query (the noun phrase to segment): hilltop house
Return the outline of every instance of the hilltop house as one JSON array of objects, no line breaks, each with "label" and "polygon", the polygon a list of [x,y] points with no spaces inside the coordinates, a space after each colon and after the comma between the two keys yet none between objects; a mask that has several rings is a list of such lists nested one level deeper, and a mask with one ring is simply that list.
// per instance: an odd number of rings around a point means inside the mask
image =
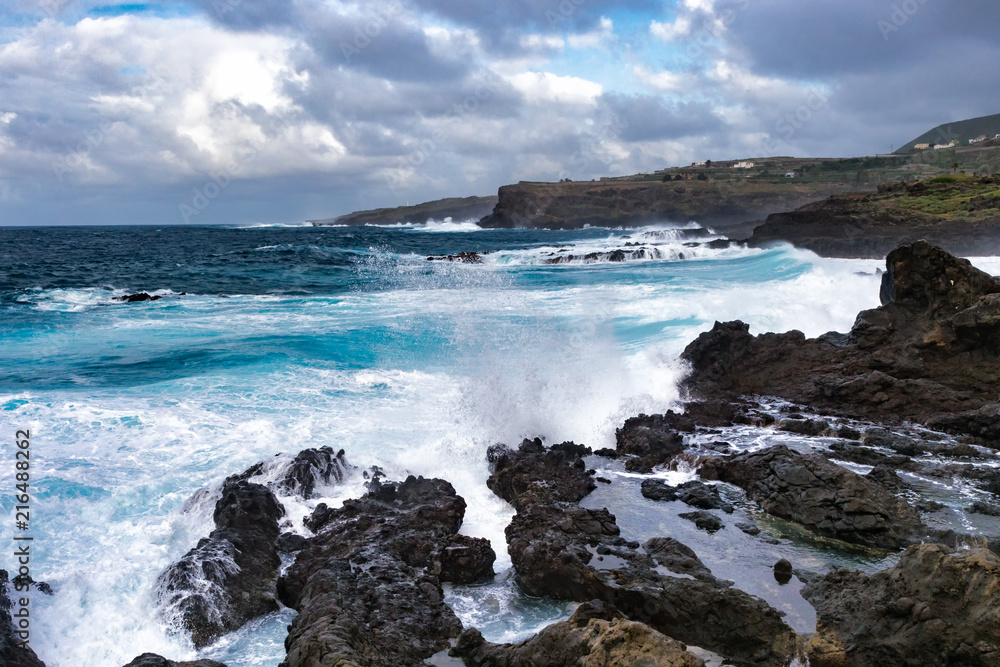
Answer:
[{"label": "hilltop house", "polygon": [[926,150],[931,148],[931,144],[929,143],[919,143],[914,145],[914,150]]},{"label": "hilltop house", "polygon": [[939,150],[952,148],[956,146],[956,142],[952,141],[947,144],[937,144],[933,146],[934,150]]},{"label": "hilltop house", "polygon": [[733,166],[734,169],[751,169],[755,167],[755,163],[751,161],[738,161]]},{"label": "hilltop house", "polygon": [[978,143],[984,141],[985,141],[989,138],[987,135],[983,134],[973,139],[970,139],[970,144],[973,143]]},{"label": "hilltop house", "polygon": [[789,171],[784,174],[785,178],[796,178],[798,175],[796,171]]}]

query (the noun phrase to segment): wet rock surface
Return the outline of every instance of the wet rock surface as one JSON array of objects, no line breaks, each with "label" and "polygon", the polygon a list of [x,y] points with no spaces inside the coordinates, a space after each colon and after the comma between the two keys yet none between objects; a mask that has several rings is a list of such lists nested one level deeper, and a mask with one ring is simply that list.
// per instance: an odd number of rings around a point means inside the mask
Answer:
[{"label": "wet rock surface", "polygon": [[924,241],[904,244],[888,254],[881,292],[882,307],[860,313],[849,335],[831,334],[808,340],[799,332],[753,336],[743,322],[718,323],[688,346],[682,356],[693,368],[685,386],[696,396],[720,399],[751,395],[778,396],[825,412],[892,424],[909,420],[952,433],[972,435],[988,447],[1000,448],[1000,328],[1000,281]]},{"label": "wet rock surface", "polygon": [[[242,627],[248,621],[279,609],[276,587],[281,562],[279,553],[297,551],[303,547],[303,537],[289,533],[281,534],[279,523],[286,513],[274,492],[308,498],[313,495],[317,486],[341,482],[350,469],[343,452],[324,447],[304,450],[289,460],[286,454],[259,463],[225,480],[213,514],[215,529],[184,556],[161,574],[156,585],[160,612],[170,619],[176,619],[189,634],[196,647],[206,646],[222,635]],[[209,490],[201,490],[188,504],[210,496]],[[271,479],[266,485],[251,480]]]},{"label": "wet rock surface", "polygon": [[[16,606],[12,603],[18,599],[18,591],[14,591],[12,600],[8,593],[9,573],[5,570],[0,570],[0,665],[7,667],[45,667],[45,663],[40,660],[28,644],[23,643],[25,638],[23,635],[19,636],[18,632],[23,630],[14,626],[13,614],[17,614],[20,605]],[[27,638],[30,642],[30,633]]]},{"label": "wet rock surface", "polygon": [[458,636],[463,628],[452,610],[445,604],[441,584],[445,581],[474,581],[490,576],[495,555],[484,541],[457,535],[466,509],[465,501],[444,480],[410,477],[402,482],[384,482],[378,476],[370,482],[368,494],[333,510],[321,504],[308,523],[316,533],[278,583],[282,602],[299,612],[286,639],[287,657],[282,667],[310,667],[321,664],[388,665],[416,665],[450,646],[449,640]]},{"label": "wet rock surface", "polygon": [[[641,623],[676,640],[706,648],[744,664],[783,664],[795,646],[796,634],[783,623],[779,613],[761,601],[713,577],[692,551],[670,539],[651,540],[643,547],[622,537],[614,516],[605,509],[585,509],[576,504],[586,486],[581,484],[584,467],[580,451],[559,445],[548,466],[536,465],[546,457],[540,442],[526,441],[518,451],[490,449],[494,471],[488,486],[516,507],[517,513],[505,532],[518,584],[528,595],[586,602],[597,599],[620,610],[629,620]],[[518,471],[516,484],[509,483],[512,469]],[[503,458],[492,454],[503,450]]]},{"label": "wet rock surface", "polygon": [[940,545],[927,544],[910,547],[893,568],[871,575],[845,570],[833,572],[805,588],[803,594],[818,610],[819,630],[809,647],[812,664],[857,667],[872,665],[917,665],[929,667],[956,665],[983,667],[1000,664],[1000,558],[984,549],[956,552]]},{"label": "wet rock surface", "polygon": [[531,665],[590,667],[604,667],[610,665],[641,665],[651,667],[703,667],[703,660],[686,651],[686,645],[667,637],[644,624],[628,620],[616,608],[596,600],[581,605],[569,620],[551,625],[534,637],[515,645],[506,644],[498,645],[486,642],[477,629],[465,630],[451,654],[462,658],[466,664],[481,667],[519,667]]},{"label": "wet rock surface", "polygon": [[777,445],[761,451],[714,460],[705,466],[711,468],[713,477],[741,488],[766,511],[775,516],[797,522],[821,535],[859,544],[887,549],[896,549],[911,543],[924,534],[925,528],[917,511],[880,484],[836,465],[817,454],[803,455],[782,445]]},{"label": "wet rock surface", "polygon": [[187,661],[181,662],[169,660],[159,655],[151,653],[144,653],[134,659],[123,667],[227,667],[224,664],[213,660],[207,660]]}]

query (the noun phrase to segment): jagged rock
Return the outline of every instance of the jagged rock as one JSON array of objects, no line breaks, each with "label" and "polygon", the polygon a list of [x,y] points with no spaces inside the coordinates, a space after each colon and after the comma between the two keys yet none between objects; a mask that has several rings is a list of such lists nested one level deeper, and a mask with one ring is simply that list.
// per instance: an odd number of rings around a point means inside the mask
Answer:
[{"label": "jagged rock", "polygon": [[224,664],[213,660],[203,659],[203,660],[179,662],[170,660],[156,654],[150,653],[144,653],[134,659],[123,667],[227,667]]},{"label": "jagged rock", "polygon": [[467,505],[447,481],[410,477],[401,483],[384,482],[377,476],[369,484],[369,492],[360,499],[348,500],[338,510],[319,505],[308,523],[316,533],[280,580],[278,588],[283,602],[300,613],[291,625],[286,645],[288,653],[282,667],[312,667],[316,665],[420,665],[426,659],[450,646],[449,640],[461,632],[461,623],[444,601],[441,583],[451,577],[466,580],[485,576],[496,556],[483,541],[457,536]]},{"label": "jagged rock", "polygon": [[1000,281],[924,241],[902,244],[888,255],[881,293],[882,307],[860,313],[849,335],[808,339],[800,332],[752,336],[743,322],[718,323],[688,346],[682,356],[693,368],[685,386],[692,394],[717,400],[746,395],[777,396],[830,413],[892,424],[908,419],[941,430],[975,436],[988,446],[1000,448],[1000,326],[1000,320],[991,315],[1000,303]]},{"label": "jagged rock", "polygon": [[[564,475],[576,480],[577,459],[562,454],[553,458],[549,468],[538,467],[537,462],[544,460],[534,445],[523,451],[502,450],[503,457],[492,456],[491,462],[497,467],[489,482],[490,488],[514,498],[517,513],[505,532],[517,582],[528,595],[584,602],[597,599],[616,607],[630,620],[644,623],[672,638],[714,651],[739,662],[782,665],[795,644],[795,633],[782,622],[779,613],[762,601],[717,580],[700,567],[695,554],[667,541],[649,541],[645,550],[622,537],[614,516],[605,509],[588,509],[577,506],[579,486],[564,483]],[[523,484],[500,483],[495,477],[508,470],[522,471]],[[534,487],[544,484],[547,475],[554,479],[549,492],[541,493]],[[516,488],[528,489],[516,495]]]},{"label": "jagged rock", "polygon": [[984,548],[956,553],[942,545],[924,544],[910,547],[894,567],[872,575],[839,569],[803,589],[802,594],[818,611],[818,633],[808,648],[814,664],[865,667],[871,665],[897,665],[985,667],[1000,663],[1000,558]]},{"label": "jagged rock", "polygon": [[640,486],[641,494],[645,497],[652,500],[668,502],[678,500],[677,489],[666,482],[658,479],[644,479]]},{"label": "jagged rock", "polygon": [[924,534],[924,527],[917,511],[877,483],[831,463],[818,454],[802,455],[781,445],[755,452],[742,454],[713,462],[716,478],[742,488],[770,514],[799,523],[822,535],[854,543],[890,549],[901,548]]},{"label": "jagged rock", "polygon": [[473,264],[482,264],[483,262],[482,253],[476,252],[460,252],[460,253],[449,255],[428,256],[427,261],[446,261]]},{"label": "jagged rock", "polygon": [[684,483],[676,487],[672,487],[662,480],[648,479],[641,483],[641,492],[643,496],[654,500],[667,501],[679,500],[691,506],[701,509],[720,509],[728,513],[733,513],[733,507],[722,499],[717,488],[696,480]]},{"label": "jagged rock", "polygon": [[151,295],[145,292],[141,292],[139,293],[131,294],[115,297],[115,300],[121,301],[129,303],[158,300],[164,298],[160,295]]},{"label": "jagged rock", "polygon": [[547,450],[538,438],[531,440],[525,439],[516,452],[501,444],[489,448],[488,455],[492,473],[487,482],[490,489],[499,496],[517,508],[532,504],[559,501],[575,502],[583,498],[597,487],[587,472],[582,457],[592,453],[589,448],[569,442],[555,445]]},{"label": "jagged rock", "polygon": [[894,492],[904,491],[907,486],[905,482],[901,479],[895,471],[884,463],[881,463],[874,468],[864,477],[878,483],[888,490]]},{"label": "jagged rock", "polygon": [[485,641],[477,629],[465,630],[450,654],[462,658],[465,664],[480,667],[526,667],[530,665],[574,667],[607,667],[612,665],[654,667],[704,667],[704,661],[686,651],[686,645],[667,637],[643,624],[628,620],[612,606],[596,600],[581,605],[569,620],[550,625],[537,635],[516,645],[496,645]]},{"label": "jagged rock", "polygon": [[1000,505],[979,501],[975,501],[968,508],[967,512],[981,514],[989,516],[1000,517]]},{"label": "jagged rock", "polygon": [[666,464],[685,449],[682,436],[665,424],[669,421],[660,415],[642,415],[627,420],[622,427],[616,430],[616,448],[619,456],[628,455],[635,457],[626,461],[626,469],[642,472],[649,472],[654,467]]},{"label": "jagged rock", "polygon": [[[45,667],[45,663],[41,661],[30,647],[30,628],[26,630],[15,626],[14,621],[20,609],[20,605],[15,606],[8,594],[9,573],[5,570],[0,570],[0,665],[7,667]],[[29,602],[29,622],[30,623],[31,606]],[[18,599],[15,591],[15,601]],[[26,635],[18,633],[29,633]]]},{"label": "jagged rock", "polygon": [[314,498],[317,485],[343,482],[351,467],[346,460],[343,448],[335,453],[331,447],[325,446],[317,449],[306,449],[297,454],[282,476],[275,484],[276,491],[290,495],[296,495],[305,499]]},{"label": "jagged rock", "polygon": [[180,560],[162,573],[157,582],[159,604],[162,612],[169,618],[176,618],[189,633],[196,647],[206,646],[223,634],[237,629],[249,620],[279,609],[274,588],[280,565],[276,544],[279,533],[278,521],[285,513],[270,490],[261,485],[231,478],[224,485],[214,513],[216,529]]}]

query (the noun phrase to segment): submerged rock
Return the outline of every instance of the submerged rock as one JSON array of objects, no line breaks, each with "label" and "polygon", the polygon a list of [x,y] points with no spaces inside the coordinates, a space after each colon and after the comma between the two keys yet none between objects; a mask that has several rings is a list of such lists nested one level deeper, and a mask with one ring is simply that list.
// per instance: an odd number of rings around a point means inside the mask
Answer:
[{"label": "submerged rock", "polygon": [[712,533],[716,532],[725,526],[719,517],[707,511],[699,510],[700,511],[678,514],[679,517],[694,522],[697,527]]},{"label": "submerged rock", "polygon": [[442,581],[474,581],[491,575],[495,555],[486,541],[457,535],[467,506],[448,481],[410,477],[400,483],[388,483],[374,478],[365,497],[346,501],[340,509],[319,506],[308,524],[317,532],[278,583],[282,601],[299,613],[290,627],[283,667],[312,667],[316,665],[422,665],[424,660],[450,646],[450,639],[458,637],[463,627],[443,598]]},{"label": "submerged rock", "polygon": [[1000,664],[1000,557],[984,548],[956,553],[942,545],[925,544],[910,547],[894,567],[872,575],[846,570],[835,571],[803,589],[802,594],[818,611],[818,631],[809,648],[812,664],[823,666],[865,667],[871,665],[898,665],[987,667]]},{"label": "submerged rock", "polygon": [[612,606],[597,600],[581,604],[569,620],[548,626],[537,635],[516,645],[507,644],[497,645],[485,641],[477,629],[465,630],[450,654],[462,658],[465,664],[480,667],[518,667],[532,665],[544,665],[572,667],[605,667],[613,665],[655,667],[704,667],[703,660],[686,651],[686,645],[667,637],[644,624],[628,620]]},{"label": "submerged rock", "polygon": [[770,514],[799,523],[821,535],[859,544],[889,549],[902,548],[924,534],[925,528],[916,510],[879,484],[828,461],[818,454],[802,455],[781,445],[763,450],[711,461],[714,477],[742,488]]},{"label": "submerged rock", "polygon": [[0,665],[7,667],[45,667],[45,663],[41,661],[25,641],[30,639],[30,634],[18,634],[22,632],[30,633],[30,629],[26,630],[14,626],[12,613],[18,614],[8,593],[8,586],[9,576],[7,570],[0,570]]},{"label": "submerged rock", "polygon": [[145,292],[141,292],[139,293],[131,294],[115,297],[115,300],[129,303],[158,300],[164,298],[160,295],[151,295]]}]

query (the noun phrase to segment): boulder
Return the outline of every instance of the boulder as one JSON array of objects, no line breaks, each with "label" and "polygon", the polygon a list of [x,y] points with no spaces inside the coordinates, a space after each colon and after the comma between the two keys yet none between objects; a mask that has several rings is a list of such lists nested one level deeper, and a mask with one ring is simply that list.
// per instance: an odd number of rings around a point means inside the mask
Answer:
[{"label": "boulder", "polygon": [[705,663],[699,658],[688,652],[685,645],[667,637],[644,624],[628,620],[612,606],[597,600],[581,604],[569,620],[550,625],[534,637],[515,645],[508,644],[498,645],[486,642],[477,629],[465,630],[450,654],[462,658],[466,665],[478,667],[526,667],[530,665],[561,667],[605,667],[613,665],[640,665],[644,667],[703,667]]},{"label": "boulder", "polygon": [[810,643],[809,652],[814,664],[853,667],[876,665],[988,667],[1000,664],[1000,557],[985,548],[956,552],[942,545],[923,544],[908,548],[894,567],[872,575],[839,569],[803,589],[802,594],[818,611],[818,633]]},{"label": "boulder", "polygon": [[755,452],[740,454],[713,462],[715,476],[720,480],[740,487],[767,512],[775,516],[799,523],[820,535],[859,544],[887,549],[898,549],[916,540],[926,532],[917,511],[878,483],[840,467],[817,454],[802,455],[781,445]]},{"label": "boulder", "polygon": [[531,440],[525,439],[516,451],[500,444],[490,448],[487,454],[491,470],[487,483],[490,489],[497,495],[518,508],[533,504],[561,501],[578,502],[597,487],[593,479],[587,472],[583,457],[591,453],[591,449],[570,442],[558,444],[546,449],[540,439]]}]

